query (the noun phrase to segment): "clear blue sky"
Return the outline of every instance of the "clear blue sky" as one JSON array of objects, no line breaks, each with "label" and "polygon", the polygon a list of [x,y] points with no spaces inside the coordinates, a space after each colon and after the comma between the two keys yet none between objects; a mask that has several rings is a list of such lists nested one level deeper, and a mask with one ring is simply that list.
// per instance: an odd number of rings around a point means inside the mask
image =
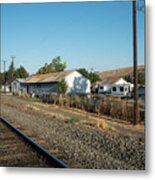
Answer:
[{"label": "clear blue sky", "polygon": [[[32,4],[8,4],[1,5],[1,59],[7,59],[7,67],[11,61],[10,55],[16,55],[15,66],[18,67],[22,65],[27,69],[29,73],[35,73],[38,69],[40,67],[46,63],[50,63],[52,59],[57,56],[61,56],[61,59],[67,63],[67,69],[73,69],[85,67],[89,70],[92,68],[96,71],[101,70],[105,70],[119,68],[133,65],[132,28],[132,2],[92,2],[70,3],[54,3]],[[137,20],[138,30],[138,64],[144,64],[144,12],[138,12]]]}]

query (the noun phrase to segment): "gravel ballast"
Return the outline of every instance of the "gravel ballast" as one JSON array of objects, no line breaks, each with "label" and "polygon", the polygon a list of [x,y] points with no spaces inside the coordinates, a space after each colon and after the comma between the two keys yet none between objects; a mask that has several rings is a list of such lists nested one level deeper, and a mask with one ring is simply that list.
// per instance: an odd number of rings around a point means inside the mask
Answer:
[{"label": "gravel ballast", "polygon": [[109,132],[109,133],[93,128],[75,124],[70,122],[57,120],[56,118],[51,118],[39,112],[35,112],[32,110],[28,109],[26,110],[20,106],[24,106],[24,101],[23,104],[19,105],[19,109],[12,104],[12,106],[6,104],[2,104],[1,107],[2,115],[14,123],[26,130],[29,130],[33,136],[38,136],[44,140],[46,148],[51,152],[54,153],[65,162],[72,168],[78,168],[117,169],[142,170],[146,169],[145,168],[145,148],[143,140],[139,140],[135,138],[127,136],[121,136]]}]

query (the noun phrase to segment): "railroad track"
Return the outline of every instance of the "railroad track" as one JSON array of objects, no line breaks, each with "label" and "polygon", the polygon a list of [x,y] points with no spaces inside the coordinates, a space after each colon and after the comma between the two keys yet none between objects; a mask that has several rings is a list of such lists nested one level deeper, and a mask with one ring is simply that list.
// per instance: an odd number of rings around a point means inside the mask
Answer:
[{"label": "railroad track", "polygon": [[36,142],[26,135],[12,124],[4,118],[0,116],[0,166],[25,167],[43,167],[64,168],[68,168],[68,164],[67,166],[66,164]]}]

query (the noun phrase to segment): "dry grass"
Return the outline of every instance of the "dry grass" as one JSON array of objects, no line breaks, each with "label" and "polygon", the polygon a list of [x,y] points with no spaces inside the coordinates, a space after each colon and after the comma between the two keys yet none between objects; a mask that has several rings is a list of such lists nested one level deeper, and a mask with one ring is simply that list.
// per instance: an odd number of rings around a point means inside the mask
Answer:
[{"label": "dry grass", "polygon": [[[76,109],[83,110],[89,113],[93,113],[99,116],[109,116],[109,117],[132,123],[134,118],[133,111],[134,105],[133,100],[125,99],[117,98],[119,97],[105,96],[93,95],[89,98],[85,96],[64,96],[63,98],[59,98],[59,96],[52,96],[48,95],[46,96],[42,96],[41,99],[45,102],[52,104],[57,105],[60,107],[71,108]],[[139,122],[142,123],[145,121],[144,111],[141,109],[139,109]]]},{"label": "dry grass", "polygon": [[82,114],[87,116],[87,117],[91,119],[87,120],[84,118],[77,122],[75,120],[76,124],[80,124],[90,126],[101,130],[113,132],[117,132],[117,133],[122,135],[124,134],[124,130],[122,134],[121,131],[118,129],[123,129],[129,131],[131,131],[131,133],[127,132],[126,134],[127,134],[130,136],[135,136],[136,133],[132,133],[134,132],[132,131],[142,133],[144,132],[144,124],[139,124],[135,126],[129,123],[130,122],[122,121],[118,120],[118,119],[106,117],[105,116],[101,117],[100,116],[96,116],[96,114],[89,113],[82,110],[75,109],[71,108],[67,108],[67,109],[63,107],[55,106],[57,105],[46,104],[38,102],[34,102],[35,105],[40,105],[46,107],[50,109],[54,108],[58,109],[58,108],[62,110],[63,111],[70,112],[75,114],[80,115]]},{"label": "dry grass", "polygon": [[42,110],[42,109],[33,105],[26,105],[27,109],[30,110],[35,111],[39,113],[44,115],[44,116],[52,118],[63,121],[67,121],[69,118],[63,116],[63,115],[51,112],[45,111],[47,110]]},{"label": "dry grass", "polygon": [[94,114],[86,112],[83,110],[76,109],[63,107],[59,107],[58,105],[45,104],[45,103],[38,102],[34,102],[35,105],[40,105],[47,108],[52,109],[52,108],[59,109],[63,111],[70,112],[78,115],[82,114],[86,116],[92,120],[88,120],[82,119],[77,124],[84,124],[92,126],[100,129],[107,130],[112,130],[116,131],[117,127],[120,127],[126,129],[142,132],[144,132],[144,124],[133,125],[125,121],[121,121],[116,119],[114,119],[107,117],[102,116],[104,117],[97,116]]},{"label": "dry grass", "polygon": [[87,126],[105,131],[108,133],[116,133],[120,135],[131,136],[138,136],[136,135],[140,133],[143,134],[144,132],[144,125],[138,125],[134,126],[127,122],[123,121],[118,121],[120,120],[110,118],[97,116],[93,114],[86,112],[85,111],[71,108],[60,107],[56,105],[47,104],[39,102],[29,102],[19,98],[13,97],[5,97],[3,100],[3,104],[8,106],[9,107],[13,107],[22,111],[32,114],[41,115],[39,116],[57,120],[75,124],[85,126]]},{"label": "dry grass", "polygon": [[[129,73],[129,75],[133,73],[133,67],[126,67],[124,68],[123,68],[112,70],[100,72],[98,73],[101,79],[104,79],[108,77],[123,77],[124,75],[128,75]],[[144,71],[144,66],[142,65],[140,66],[138,66],[138,71]]]}]

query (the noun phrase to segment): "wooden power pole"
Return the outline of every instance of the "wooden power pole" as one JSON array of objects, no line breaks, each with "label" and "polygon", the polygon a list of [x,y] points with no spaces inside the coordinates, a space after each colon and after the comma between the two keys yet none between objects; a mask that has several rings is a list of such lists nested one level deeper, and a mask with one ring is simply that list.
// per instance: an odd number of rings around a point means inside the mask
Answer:
[{"label": "wooden power pole", "polygon": [[13,55],[11,57],[13,65],[13,68],[11,72],[9,73],[11,73],[10,76],[12,82],[14,78],[14,59],[17,57]]},{"label": "wooden power pole", "polygon": [[6,74],[5,70],[6,64],[6,60],[3,60],[3,71],[4,83],[4,93],[6,93]]},{"label": "wooden power pole", "polygon": [[134,78],[134,119],[133,124],[137,124],[139,120],[139,114],[138,110],[139,112],[138,105],[138,81],[137,66],[137,29],[136,20],[137,22],[136,17],[136,0],[133,0],[133,53],[134,69],[133,67],[134,73],[133,72]]}]

